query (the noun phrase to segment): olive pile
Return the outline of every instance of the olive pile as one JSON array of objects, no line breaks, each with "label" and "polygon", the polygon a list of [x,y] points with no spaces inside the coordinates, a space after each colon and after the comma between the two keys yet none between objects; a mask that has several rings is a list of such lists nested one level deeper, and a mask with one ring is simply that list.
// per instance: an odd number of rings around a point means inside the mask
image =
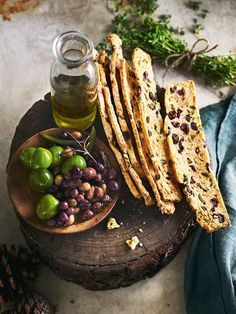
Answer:
[{"label": "olive pile", "polygon": [[[65,226],[73,224],[76,220],[83,221],[89,219],[102,210],[112,201],[112,197],[119,191],[118,174],[115,168],[109,168],[102,152],[93,150],[93,156],[83,155],[80,150],[76,150],[76,145],[65,145],[66,132],[59,138],[50,136],[50,141],[55,140],[55,143],[48,149],[42,147],[38,148],[29,147],[23,150],[20,155],[21,162],[31,171],[29,177],[29,183],[32,189],[44,194],[39,201],[36,208],[36,213],[40,219],[45,220],[48,226]],[[62,146],[58,146],[61,140]]]},{"label": "olive pile", "polygon": [[[73,166],[70,171],[63,174],[62,167],[56,167],[53,171],[54,183],[50,188],[50,193],[60,200],[58,214],[47,222],[49,226],[64,225],[69,225],[74,223],[76,213],[79,220],[88,220],[98,212],[100,212],[111,201],[113,196],[119,189],[119,185],[117,181],[117,172],[114,168],[109,169],[100,162],[96,162],[89,160],[88,165],[82,170],[77,166]],[[72,158],[73,157],[69,157],[68,161]]]}]

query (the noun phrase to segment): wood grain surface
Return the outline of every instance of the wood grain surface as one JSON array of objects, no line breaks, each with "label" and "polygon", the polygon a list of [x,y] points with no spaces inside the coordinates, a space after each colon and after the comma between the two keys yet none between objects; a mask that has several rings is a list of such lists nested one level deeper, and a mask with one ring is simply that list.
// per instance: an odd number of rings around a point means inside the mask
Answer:
[{"label": "wood grain surface", "polygon": [[[178,204],[174,215],[167,216],[160,213],[156,206],[146,208],[142,201],[134,199],[122,181],[122,190],[118,201],[110,216],[114,217],[123,225],[118,229],[108,231],[106,227],[107,219],[93,228],[82,233],[67,235],[51,235],[38,230],[32,227],[19,218],[21,229],[31,249],[37,252],[45,263],[64,279],[72,281],[92,290],[100,290],[117,288],[130,285],[137,281],[154,275],[172,259],[185,240],[195,227],[195,220],[193,212],[184,201]],[[52,121],[50,103],[50,95],[46,94],[45,99],[36,102],[22,118],[17,128],[11,145],[10,156],[28,138],[37,132],[56,126]],[[124,241],[136,235],[144,246],[138,246],[135,250],[131,250]],[[101,122],[97,119],[96,128],[100,138],[105,140]]]}]

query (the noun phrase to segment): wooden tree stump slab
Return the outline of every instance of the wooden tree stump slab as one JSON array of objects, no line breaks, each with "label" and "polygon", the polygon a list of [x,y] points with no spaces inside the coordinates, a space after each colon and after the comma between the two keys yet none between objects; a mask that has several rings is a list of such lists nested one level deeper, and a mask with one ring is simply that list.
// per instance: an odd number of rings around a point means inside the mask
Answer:
[{"label": "wooden tree stump slab", "polygon": [[[111,289],[128,286],[140,280],[154,275],[174,257],[186,238],[191,233],[195,226],[194,214],[185,202],[178,204],[174,215],[166,216],[161,214],[156,207],[145,207],[142,201],[133,198],[124,182],[122,182],[122,190],[118,201],[110,216],[115,217],[119,223],[123,223],[119,229],[108,231],[106,227],[107,219],[95,227],[85,232],[67,235],[54,235],[42,232],[32,227],[19,218],[21,229],[28,244],[33,251],[37,252],[42,260],[61,277],[67,280],[72,281],[92,290],[98,290]],[[11,147],[10,158],[14,152],[27,138],[40,131],[55,126],[52,119],[49,93],[44,99],[35,103],[22,118],[16,130]],[[135,250],[131,250],[124,241],[136,235],[144,246],[138,246]],[[106,142],[101,123],[98,118],[96,122],[97,135]]]}]

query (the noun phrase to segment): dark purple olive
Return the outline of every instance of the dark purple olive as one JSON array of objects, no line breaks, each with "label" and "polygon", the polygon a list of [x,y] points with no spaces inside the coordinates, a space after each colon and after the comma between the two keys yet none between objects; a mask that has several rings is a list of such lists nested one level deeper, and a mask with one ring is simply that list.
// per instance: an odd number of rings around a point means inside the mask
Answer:
[{"label": "dark purple olive", "polygon": [[49,219],[51,220],[47,221],[47,225],[50,227],[53,227],[57,225],[55,224],[57,224],[55,219]]},{"label": "dark purple olive", "polygon": [[67,223],[68,219],[68,215],[64,212],[62,212],[59,214],[59,218],[63,223]]},{"label": "dark purple olive", "polygon": [[91,167],[87,167],[87,168],[83,170],[82,175],[83,179],[87,180],[88,181],[89,181],[95,178],[97,174],[96,170],[95,169]]},{"label": "dark purple olive", "polygon": [[98,174],[94,177],[94,181],[97,182],[101,180],[102,180],[102,176],[101,173],[96,173]]},{"label": "dark purple olive", "polygon": [[102,203],[97,201],[97,202],[94,203],[91,208],[94,212],[100,211],[102,208]]},{"label": "dark purple olive", "polygon": [[70,207],[66,210],[66,214],[69,216],[73,214],[73,215],[79,212],[79,211],[78,207]]},{"label": "dark purple olive", "polygon": [[52,185],[51,187],[50,185],[49,192],[49,193],[54,194],[57,192],[58,188],[56,185]]},{"label": "dark purple olive", "polygon": [[76,189],[72,189],[70,195],[72,198],[76,198],[79,194],[78,190]]},{"label": "dark purple olive", "polygon": [[92,211],[88,209],[89,210],[86,210],[83,214],[81,218],[83,220],[87,220],[91,218],[94,214],[93,211]]},{"label": "dark purple olive", "polygon": [[63,201],[59,203],[59,209],[63,210],[63,211],[68,209],[69,205],[68,202],[64,201]]},{"label": "dark purple olive", "polygon": [[79,194],[76,199],[76,200],[79,204],[85,200],[83,199],[85,199],[83,194]]},{"label": "dark purple olive", "polygon": [[103,173],[105,168],[103,164],[101,163],[96,163],[95,167],[96,169],[99,173]]},{"label": "dark purple olive", "polygon": [[71,175],[73,179],[74,178],[80,179],[82,176],[82,172],[79,167],[73,167],[71,171]]},{"label": "dark purple olive", "polygon": [[119,189],[119,185],[117,181],[113,180],[109,180],[108,183],[108,185],[107,186],[109,191],[113,192],[117,192]]},{"label": "dark purple olive", "polygon": [[89,209],[91,205],[89,201],[85,199],[84,200],[79,203],[79,204],[81,208],[81,209],[86,210],[84,209]]},{"label": "dark purple olive", "polygon": [[52,172],[52,173],[54,177],[62,172],[61,171],[61,170],[59,166],[58,166],[54,168]]},{"label": "dark purple olive", "polygon": [[116,169],[112,168],[108,170],[107,176],[108,180],[111,180],[116,179],[118,174]]},{"label": "dark purple olive", "polygon": [[102,200],[104,203],[107,203],[111,202],[112,198],[107,194],[105,194]]}]

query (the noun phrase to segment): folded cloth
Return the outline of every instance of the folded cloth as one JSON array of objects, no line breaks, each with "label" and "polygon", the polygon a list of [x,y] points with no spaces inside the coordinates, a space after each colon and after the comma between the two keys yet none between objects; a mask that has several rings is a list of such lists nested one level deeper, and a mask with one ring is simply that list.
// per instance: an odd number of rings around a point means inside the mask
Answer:
[{"label": "folded cloth", "polygon": [[185,298],[186,310],[188,314],[236,314],[236,93],[233,97],[224,102],[209,106],[201,110],[201,117],[213,168],[217,177],[222,194],[232,223],[232,227],[209,234],[198,227],[194,234],[190,251],[188,255],[185,271]]}]

